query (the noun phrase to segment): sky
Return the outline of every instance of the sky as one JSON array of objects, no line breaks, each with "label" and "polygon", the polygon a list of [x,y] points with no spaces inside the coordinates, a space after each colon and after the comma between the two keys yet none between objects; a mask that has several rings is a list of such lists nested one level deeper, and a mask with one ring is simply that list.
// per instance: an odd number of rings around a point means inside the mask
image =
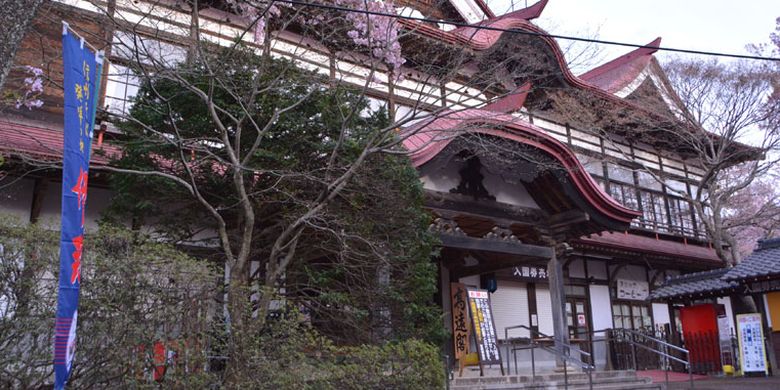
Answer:
[{"label": "sky", "polygon": [[[604,40],[641,44],[646,44],[658,37],[662,37],[661,47],[667,47],[739,54],[749,54],[744,46],[751,43],[765,43],[769,41],[769,34],[774,31],[776,24],[775,19],[780,17],[780,0],[747,0],[735,1],[713,0],[660,0],[648,1],[626,0],[550,0],[540,18],[534,22],[552,34],[594,37]],[[504,14],[513,3],[518,8],[525,8],[526,0],[487,0],[496,14]],[[632,50],[626,47],[610,46],[599,46],[604,49],[597,60],[609,60]],[[528,5],[533,5],[538,0],[527,0]],[[661,61],[667,55],[659,53]],[[581,69],[574,68],[575,73],[581,73]],[[567,44],[560,42],[563,47]]]}]

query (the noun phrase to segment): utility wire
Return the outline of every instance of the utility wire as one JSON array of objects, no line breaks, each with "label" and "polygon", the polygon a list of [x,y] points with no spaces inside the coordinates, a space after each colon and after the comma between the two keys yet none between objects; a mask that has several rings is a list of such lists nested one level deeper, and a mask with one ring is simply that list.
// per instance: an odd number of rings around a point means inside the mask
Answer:
[{"label": "utility wire", "polygon": [[767,57],[694,50],[645,45],[614,41],[603,40],[570,36],[519,30],[517,29],[507,29],[483,25],[475,25],[459,22],[433,19],[421,17],[408,16],[375,11],[354,9],[335,5],[312,3],[306,1],[296,0],[271,0],[271,4],[275,2],[339,11],[360,13],[368,15],[383,16],[414,21],[436,23],[449,25],[457,27],[467,27],[481,30],[496,31],[524,35],[546,37],[557,39],[592,43],[637,48],[649,48],[661,51],[722,57],[767,61],[773,61],[780,62],[780,57]]}]

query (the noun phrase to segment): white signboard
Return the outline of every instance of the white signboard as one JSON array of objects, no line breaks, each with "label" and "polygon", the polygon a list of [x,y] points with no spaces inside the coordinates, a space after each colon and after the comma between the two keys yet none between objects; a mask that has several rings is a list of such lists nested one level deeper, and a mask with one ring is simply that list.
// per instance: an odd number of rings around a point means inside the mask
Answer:
[{"label": "white signboard", "polygon": [[621,279],[617,279],[617,299],[638,300],[645,300],[649,293],[649,287],[648,282]]},{"label": "white signboard", "polygon": [[755,372],[762,372],[767,373],[767,368],[763,336],[762,319],[760,313],[750,313],[737,315],[737,328],[739,343],[741,361],[741,365],[743,373]]}]

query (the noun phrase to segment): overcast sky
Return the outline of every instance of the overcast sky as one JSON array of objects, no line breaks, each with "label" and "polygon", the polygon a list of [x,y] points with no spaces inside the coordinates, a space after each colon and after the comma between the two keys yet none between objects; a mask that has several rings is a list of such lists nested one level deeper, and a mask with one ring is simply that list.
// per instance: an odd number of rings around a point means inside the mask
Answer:
[{"label": "overcast sky", "polygon": [[[663,38],[661,46],[666,47],[744,54],[748,54],[745,48],[746,44],[768,42],[770,33],[775,29],[775,19],[780,16],[780,0],[747,0],[735,1],[713,0],[656,0],[648,1],[626,0],[550,0],[541,17],[534,22],[554,34],[591,36],[597,33],[599,39],[641,44],[647,44],[659,36]],[[525,7],[526,0],[487,0],[496,14],[504,14],[513,3],[519,8]],[[602,59],[611,59],[632,50],[624,47],[603,46]],[[538,0],[528,0],[527,5],[534,5]]]}]

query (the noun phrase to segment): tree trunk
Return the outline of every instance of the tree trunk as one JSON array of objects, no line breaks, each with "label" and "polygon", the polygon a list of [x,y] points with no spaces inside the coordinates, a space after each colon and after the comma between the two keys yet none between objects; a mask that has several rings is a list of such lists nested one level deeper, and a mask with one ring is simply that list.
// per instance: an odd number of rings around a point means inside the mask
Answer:
[{"label": "tree trunk", "polygon": [[5,0],[2,8],[0,8],[0,90],[2,90],[8,75],[13,65],[16,52],[27,30],[44,0]]}]

